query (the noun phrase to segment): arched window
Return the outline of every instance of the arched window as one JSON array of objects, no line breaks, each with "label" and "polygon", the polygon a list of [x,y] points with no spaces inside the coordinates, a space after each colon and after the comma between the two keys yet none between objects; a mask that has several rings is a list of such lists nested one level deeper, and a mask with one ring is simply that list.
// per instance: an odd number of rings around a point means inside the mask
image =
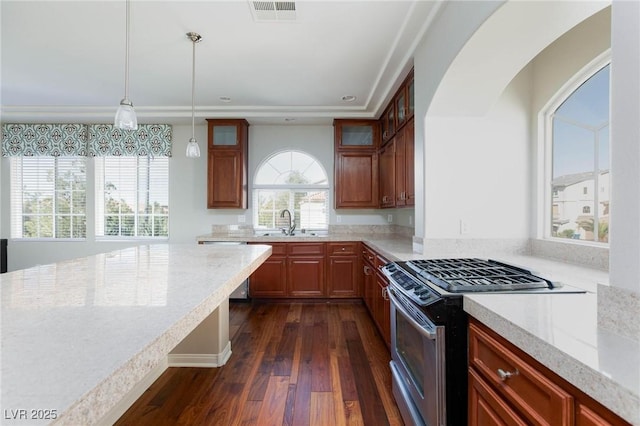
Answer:
[{"label": "arched window", "polygon": [[329,205],[329,182],[326,172],[320,163],[307,153],[292,150],[277,153],[265,160],[257,169],[253,185],[253,195],[254,229],[260,231],[271,231],[281,229],[288,225],[288,217],[282,217],[282,212],[286,209],[290,211],[295,222],[297,230],[324,230],[328,229]]},{"label": "arched window", "polygon": [[[574,86],[559,95],[556,102],[547,115],[552,130],[546,134],[552,139],[548,145],[551,151],[550,180],[549,199],[554,208],[549,210],[548,219],[550,236],[555,237],[604,242],[608,242],[609,208],[609,160],[609,113],[610,95],[609,90],[610,64],[595,66],[578,87]],[[601,188],[601,191],[594,191],[587,188]],[[578,206],[583,206],[580,211]]]}]

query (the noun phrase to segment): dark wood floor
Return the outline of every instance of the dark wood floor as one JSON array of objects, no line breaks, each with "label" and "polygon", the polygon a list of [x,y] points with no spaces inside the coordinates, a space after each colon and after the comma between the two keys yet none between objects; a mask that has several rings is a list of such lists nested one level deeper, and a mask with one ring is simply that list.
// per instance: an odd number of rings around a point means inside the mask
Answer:
[{"label": "dark wood floor", "polygon": [[118,421],[117,425],[320,425],[403,425],[390,389],[389,353],[364,306],[358,302],[317,303],[231,303],[230,316],[232,355],[227,364],[220,368],[169,368]]}]

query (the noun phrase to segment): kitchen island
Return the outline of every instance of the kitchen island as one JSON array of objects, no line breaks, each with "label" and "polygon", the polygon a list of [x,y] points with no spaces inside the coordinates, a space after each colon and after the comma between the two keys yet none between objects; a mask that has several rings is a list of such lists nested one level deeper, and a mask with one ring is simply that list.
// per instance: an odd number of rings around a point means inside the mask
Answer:
[{"label": "kitchen island", "polygon": [[223,327],[229,294],[271,254],[271,247],[262,245],[240,246],[207,246],[191,244],[160,244],[130,248],[12,272],[0,275],[2,340],[0,421],[4,424],[26,425],[51,423],[72,425],[110,423],[114,411],[126,409],[128,401],[137,397],[167,366],[167,355],[205,321],[216,315]]}]

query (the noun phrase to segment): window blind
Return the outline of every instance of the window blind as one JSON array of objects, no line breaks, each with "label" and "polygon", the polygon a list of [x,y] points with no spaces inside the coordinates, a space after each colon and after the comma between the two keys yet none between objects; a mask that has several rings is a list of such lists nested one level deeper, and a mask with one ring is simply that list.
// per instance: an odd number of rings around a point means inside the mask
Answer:
[{"label": "window blind", "polygon": [[141,238],[168,237],[169,217],[168,191],[169,177],[169,164],[168,157],[96,157],[96,233],[97,237],[122,238],[136,237]]},{"label": "window blind", "polygon": [[12,220],[11,233],[13,238],[86,238],[86,157],[53,157],[37,156],[35,157],[11,157],[11,210]]}]

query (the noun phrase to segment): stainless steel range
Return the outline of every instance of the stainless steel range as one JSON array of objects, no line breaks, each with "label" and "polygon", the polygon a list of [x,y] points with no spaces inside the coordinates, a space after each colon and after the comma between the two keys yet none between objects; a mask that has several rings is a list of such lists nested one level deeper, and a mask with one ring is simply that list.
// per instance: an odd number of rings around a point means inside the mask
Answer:
[{"label": "stainless steel range", "polygon": [[390,281],[388,292],[391,303],[391,365],[393,392],[406,424],[437,426],[467,424],[467,314],[463,311],[462,298],[463,293],[502,293],[507,292],[532,293],[584,292],[584,290],[560,286],[525,269],[493,260],[470,258],[455,259],[436,259],[393,262],[384,266],[383,271]]}]

